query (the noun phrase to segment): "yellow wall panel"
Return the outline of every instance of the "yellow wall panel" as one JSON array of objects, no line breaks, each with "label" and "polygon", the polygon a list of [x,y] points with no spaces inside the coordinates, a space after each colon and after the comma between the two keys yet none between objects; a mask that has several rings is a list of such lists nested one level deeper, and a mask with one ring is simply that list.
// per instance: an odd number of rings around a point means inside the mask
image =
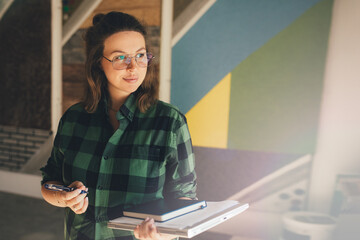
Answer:
[{"label": "yellow wall panel", "polygon": [[231,73],[226,76],[186,114],[187,119],[190,132],[194,146],[210,147],[217,148],[227,148],[229,119],[230,97],[231,77]]}]

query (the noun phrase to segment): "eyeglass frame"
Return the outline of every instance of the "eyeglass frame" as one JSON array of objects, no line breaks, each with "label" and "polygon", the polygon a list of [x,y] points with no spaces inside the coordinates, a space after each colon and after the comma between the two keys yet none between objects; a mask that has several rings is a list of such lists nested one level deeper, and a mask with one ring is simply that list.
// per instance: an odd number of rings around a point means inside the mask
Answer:
[{"label": "eyeglass frame", "polygon": [[[131,62],[132,57],[133,58],[134,58],[136,63],[138,67],[145,68],[145,65],[144,67],[139,66],[136,56],[137,55],[129,57],[131,56],[128,54],[123,54],[127,57],[124,60],[124,62],[128,65],[125,67],[120,69],[116,69],[114,66],[114,60],[117,56],[114,57],[113,60],[108,59],[108,58],[103,55],[101,56],[104,58],[108,61],[112,63],[113,69],[118,70],[122,70],[128,68],[128,67]],[[151,52],[146,52],[147,61],[147,65],[146,67],[149,67],[150,64],[152,59],[156,58],[155,57]],[[130,61],[127,63],[125,62],[129,60],[127,59],[130,59]]]}]

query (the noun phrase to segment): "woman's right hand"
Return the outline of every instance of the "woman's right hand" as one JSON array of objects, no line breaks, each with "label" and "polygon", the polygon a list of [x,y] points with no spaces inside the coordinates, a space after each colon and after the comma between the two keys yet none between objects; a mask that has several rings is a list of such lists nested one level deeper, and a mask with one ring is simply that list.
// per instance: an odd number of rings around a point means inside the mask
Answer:
[{"label": "woman's right hand", "polygon": [[69,192],[61,191],[63,192],[56,192],[56,197],[58,202],[62,202],[74,212],[77,214],[81,214],[85,212],[87,210],[88,206],[88,200],[87,193],[82,193],[81,195],[81,190],[89,191],[88,190],[85,186],[84,186],[82,182],[78,181],[74,181],[76,182],[71,183],[68,187],[76,188],[76,190]]}]

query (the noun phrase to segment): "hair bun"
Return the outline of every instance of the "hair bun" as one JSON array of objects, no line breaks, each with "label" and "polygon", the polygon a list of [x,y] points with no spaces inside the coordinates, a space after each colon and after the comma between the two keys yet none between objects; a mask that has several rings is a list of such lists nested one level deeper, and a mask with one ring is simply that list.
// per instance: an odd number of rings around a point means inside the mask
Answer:
[{"label": "hair bun", "polygon": [[96,15],[93,17],[93,25],[95,25],[101,21],[105,16],[105,14],[100,13]]}]

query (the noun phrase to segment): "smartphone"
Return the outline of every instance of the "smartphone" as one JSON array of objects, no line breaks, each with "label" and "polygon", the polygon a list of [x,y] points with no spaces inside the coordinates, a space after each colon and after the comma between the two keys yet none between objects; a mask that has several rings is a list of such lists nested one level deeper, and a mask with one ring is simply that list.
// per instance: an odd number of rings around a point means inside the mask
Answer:
[{"label": "smartphone", "polygon": [[[44,184],[45,188],[50,190],[57,191],[63,191],[70,192],[76,190],[76,188],[72,188],[61,185],[51,184]],[[81,190],[81,194],[88,193],[87,191],[83,190]]]}]

